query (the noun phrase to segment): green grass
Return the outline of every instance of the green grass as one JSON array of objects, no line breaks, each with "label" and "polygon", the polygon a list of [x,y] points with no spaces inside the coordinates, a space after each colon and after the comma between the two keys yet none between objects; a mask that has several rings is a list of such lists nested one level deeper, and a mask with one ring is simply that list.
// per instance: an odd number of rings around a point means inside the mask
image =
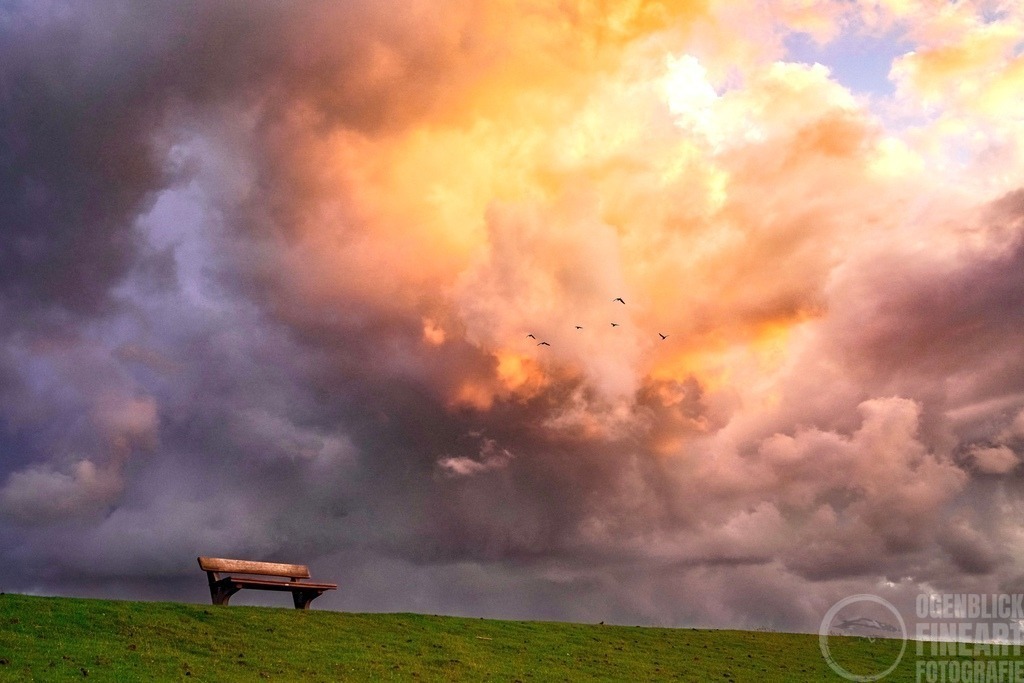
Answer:
[{"label": "green grass", "polygon": [[[0,594],[0,681],[83,679],[106,681],[254,681],[264,679],[294,681],[383,680],[447,681],[452,680],[493,681],[841,681],[821,657],[817,635],[715,630],[649,628],[543,622],[505,621],[409,614],[357,614],[310,610],[36,597]],[[900,641],[847,638],[829,640],[835,656],[849,672],[878,672],[896,657]],[[909,642],[900,667],[883,681],[915,681],[915,647]]]}]

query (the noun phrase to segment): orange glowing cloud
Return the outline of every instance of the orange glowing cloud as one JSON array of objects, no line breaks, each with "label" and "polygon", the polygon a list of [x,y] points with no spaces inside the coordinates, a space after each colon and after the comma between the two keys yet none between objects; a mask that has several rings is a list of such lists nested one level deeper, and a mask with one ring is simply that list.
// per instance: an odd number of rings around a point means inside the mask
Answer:
[{"label": "orange glowing cloud", "polygon": [[1018,54],[1023,40],[1024,21],[1004,21],[982,24],[965,20],[935,37],[933,44],[927,44],[897,60],[893,67],[893,77],[901,86],[912,90],[925,106],[944,107],[947,103],[997,117],[1020,109],[1018,93],[1024,85],[1024,56]]},{"label": "orange glowing cloud", "polygon": [[[371,132],[342,127],[322,131],[299,108],[281,137],[294,144],[288,155],[305,200],[296,207],[298,230],[285,259],[294,296],[339,314],[355,300],[423,321],[423,341],[436,348],[461,339],[495,361],[489,378],[472,371],[451,381],[453,402],[487,410],[498,396],[532,396],[554,376],[579,377],[606,398],[632,396],[650,378],[681,380],[694,375],[715,390],[764,384],[791,357],[790,333],[827,314],[827,286],[834,269],[853,252],[876,239],[893,239],[890,219],[922,184],[923,158],[908,141],[886,134],[865,102],[837,83],[824,66],[772,61],[773,47],[753,52],[726,78],[720,61],[751,40],[736,32],[709,44],[696,28],[723,27],[724,10],[697,3],[628,3],[609,13],[582,1],[554,9],[545,4],[499,3],[484,9],[460,5],[449,20],[434,19],[434,66],[445,70],[445,87],[401,125]],[[1004,31],[991,31],[947,49],[907,56],[896,70],[925,91],[1005,54],[1011,42]],[[845,12],[832,3],[792,2],[775,19],[829,40]],[[408,56],[381,49],[367,78],[407,87]],[[619,295],[630,303],[621,309],[611,301]],[[551,345],[538,347],[529,332]]]}]

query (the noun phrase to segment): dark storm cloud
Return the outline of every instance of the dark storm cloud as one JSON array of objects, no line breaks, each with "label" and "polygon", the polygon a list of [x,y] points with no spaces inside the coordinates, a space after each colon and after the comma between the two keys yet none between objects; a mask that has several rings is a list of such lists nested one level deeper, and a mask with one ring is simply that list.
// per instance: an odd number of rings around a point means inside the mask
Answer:
[{"label": "dark storm cloud", "polygon": [[[117,307],[133,308],[118,285],[155,292],[178,287],[173,247],[150,248],[136,221],[152,208],[160,192],[194,179],[195,164],[172,151],[188,133],[180,128],[190,115],[233,118],[253,111],[266,132],[293,108],[308,105],[329,125],[374,130],[409,115],[400,112],[424,106],[413,91],[429,90],[433,49],[419,40],[411,14],[397,21],[374,4],[353,3],[335,8],[312,2],[285,8],[277,3],[137,3],[8,3],[0,17],[0,160],[0,308],[8,321],[6,341],[22,350],[38,345],[66,345],[74,353],[91,316],[117,315]],[[284,185],[284,196],[302,192],[276,171],[282,152],[269,143],[259,153],[251,140],[258,184]],[[22,364],[3,385],[13,421],[24,398],[32,399],[33,369]],[[288,199],[276,204],[266,197],[246,210],[224,207],[242,234],[256,228],[249,219],[286,210]],[[369,47],[372,42],[390,55],[391,70],[385,80],[367,80],[378,57]],[[252,274],[248,266],[226,263],[220,265],[223,285]],[[81,385],[79,400],[66,399],[64,408],[87,414],[90,390]],[[14,350],[6,356],[5,368],[20,365]],[[270,227],[280,230],[289,226],[287,215]],[[252,292],[241,284],[241,297]]]},{"label": "dark storm cloud", "polygon": [[39,306],[58,306],[75,311],[93,312],[102,306],[108,288],[126,271],[134,250],[132,222],[149,192],[157,188],[161,175],[160,162],[152,150],[150,137],[159,105],[123,82],[132,77],[131,56],[122,61],[110,45],[100,46],[70,15],[52,22],[38,15],[30,2],[6,8],[0,30],[0,213],[4,241],[0,249],[0,285],[8,302],[7,315]]},{"label": "dark storm cloud", "polygon": [[[1022,191],[1012,192],[974,213],[950,217],[954,231],[984,247],[962,249],[955,258],[925,250],[908,252],[898,248],[871,254],[857,266],[857,275],[837,284],[833,296],[836,311],[829,324],[840,347],[838,356],[847,362],[851,373],[872,384],[875,391],[911,395],[939,405],[943,410],[960,409],[1019,393],[1024,380],[1016,352],[1024,338],[1024,210],[1021,205]],[[932,379],[938,376],[944,377],[941,389]],[[967,429],[969,420],[959,425]]]},{"label": "dark storm cloud", "polygon": [[[139,246],[133,220],[152,202],[154,193],[184,172],[168,162],[167,152],[174,139],[167,127],[181,108],[224,106],[242,116],[248,107],[271,129],[292,109],[307,105],[325,128],[340,126],[371,131],[402,123],[426,107],[436,91],[439,61],[450,47],[429,41],[433,33],[417,31],[414,12],[387,12],[371,2],[332,7],[321,3],[151,3],[13,3],[6,4],[0,23],[0,221],[4,232],[0,253],[0,284],[11,316],[45,306],[93,314],[104,307],[110,287],[125,275]],[[265,177],[265,187],[275,187],[287,177]],[[270,139],[268,166],[276,163]],[[302,191],[287,185],[284,193]]]}]

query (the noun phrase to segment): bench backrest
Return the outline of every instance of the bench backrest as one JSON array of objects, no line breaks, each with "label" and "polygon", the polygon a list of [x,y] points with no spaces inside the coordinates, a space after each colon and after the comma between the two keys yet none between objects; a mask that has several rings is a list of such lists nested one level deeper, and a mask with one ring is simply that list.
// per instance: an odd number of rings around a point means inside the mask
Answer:
[{"label": "bench backrest", "polygon": [[288,577],[295,579],[307,579],[311,577],[307,566],[303,565],[263,562],[233,559],[205,557],[199,556],[198,562],[202,570],[208,572],[245,574]]}]

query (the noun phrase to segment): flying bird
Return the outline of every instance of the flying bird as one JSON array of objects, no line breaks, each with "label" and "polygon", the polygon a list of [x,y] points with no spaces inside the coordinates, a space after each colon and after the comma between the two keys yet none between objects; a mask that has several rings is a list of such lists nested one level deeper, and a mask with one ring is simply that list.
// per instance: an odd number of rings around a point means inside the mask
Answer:
[{"label": "flying bird", "polygon": [[536,339],[535,335],[531,334],[528,334],[527,337],[532,339]]},{"label": "flying bird", "polygon": [[582,326],[577,325],[576,324],[575,329],[579,330],[582,329]]},{"label": "flying bird", "polygon": [[612,322],[611,325],[612,327],[616,327],[620,325],[619,324]]},{"label": "flying bird", "polygon": [[542,341],[537,344],[539,346],[543,345],[546,346],[550,346],[550,344],[549,343],[545,341]]},{"label": "flying bird", "polygon": [[667,338],[668,335],[663,334],[659,332],[658,334],[662,340],[668,339]]},{"label": "flying bird", "polygon": [[619,302],[623,304],[625,304],[625,301],[620,297],[616,297],[618,298],[613,299],[613,302]]}]

